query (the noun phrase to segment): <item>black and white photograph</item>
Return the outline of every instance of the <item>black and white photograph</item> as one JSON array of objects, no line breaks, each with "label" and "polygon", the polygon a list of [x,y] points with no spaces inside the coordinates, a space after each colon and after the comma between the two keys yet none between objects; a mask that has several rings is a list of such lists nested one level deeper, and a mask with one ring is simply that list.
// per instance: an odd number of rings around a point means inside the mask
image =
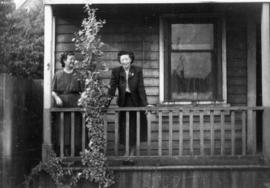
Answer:
[{"label": "black and white photograph", "polygon": [[270,0],[265,0],[15,0],[0,0],[0,188],[270,188]]}]

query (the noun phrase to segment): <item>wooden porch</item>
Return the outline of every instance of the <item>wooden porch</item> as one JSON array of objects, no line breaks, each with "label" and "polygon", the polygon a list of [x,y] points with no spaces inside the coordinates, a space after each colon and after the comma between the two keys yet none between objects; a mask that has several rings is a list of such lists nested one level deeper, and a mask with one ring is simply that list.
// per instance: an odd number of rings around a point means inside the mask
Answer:
[{"label": "wooden porch", "polygon": [[[258,144],[257,133],[258,120],[263,115],[264,107],[235,107],[217,107],[213,106],[199,107],[185,107],[179,106],[161,107],[141,108],[109,108],[104,118],[105,126],[106,152],[111,164],[116,165],[127,158],[135,160],[140,165],[145,165],[158,164],[162,165],[179,164],[258,164],[262,156],[257,148]],[[52,126],[59,126],[59,145],[55,148],[60,157],[69,160],[77,160],[79,156],[77,150],[81,151],[85,149],[87,143],[86,139],[85,122],[82,118],[82,125],[75,125],[75,113],[83,113],[81,108],[51,108],[52,116],[60,116],[60,123]],[[147,130],[147,142],[140,142],[140,120],[136,125],[136,150],[134,156],[123,156],[126,151],[129,151],[129,112],[136,111],[138,120],[140,117],[140,111],[146,111],[148,123]],[[119,144],[119,126],[118,117],[120,111],[126,111],[126,142],[123,146]],[[64,135],[65,130],[64,119],[65,116],[71,116],[69,153],[64,153],[64,142],[66,135]],[[77,139],[81,139],[81,145],[75,144]],[[76,133],[75,129],[82,129],[81,134]]]}]

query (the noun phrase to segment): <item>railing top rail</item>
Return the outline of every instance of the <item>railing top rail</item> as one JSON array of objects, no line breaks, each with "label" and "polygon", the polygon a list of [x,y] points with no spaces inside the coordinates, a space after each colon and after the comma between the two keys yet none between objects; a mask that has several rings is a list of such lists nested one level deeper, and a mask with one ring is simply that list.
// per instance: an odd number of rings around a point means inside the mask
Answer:
[{"label": "railing top rail", "polygon": [[51,108],[50,111],[53,112],[82,112],[85,110],[82,108],[61,108],[53,107],[55,108]]},{"label": "railing top rail", "polygon": [[[152,107],[114,107],[106,109],[106,111],[110,112],[113,111],[181,111],[185,112],[190,111],[226,111],[230,110],[235,111],[245,111],[250,110],[255,111],[261,111],[267,108],[268,107],[258,106],[233,106],[229,107],[215,106],[203,106],[205,107],[199,106],[154,106]],[[51,112],[82,112],[85,110],[82,108],[51,108]]]}]

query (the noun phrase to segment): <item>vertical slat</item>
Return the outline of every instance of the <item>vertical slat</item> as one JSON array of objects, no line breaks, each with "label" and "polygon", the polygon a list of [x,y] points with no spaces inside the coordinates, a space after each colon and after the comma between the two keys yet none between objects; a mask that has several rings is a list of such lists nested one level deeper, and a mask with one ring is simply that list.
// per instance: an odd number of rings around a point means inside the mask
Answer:
[{"label": "vertical slat", "polygon": [[191,110],[190,112],[189,119],[189,123],[190,127],[189,125],[190,140],[190,153],[192,156],[194,152],[193,145],[193,119],[194,111]]},{"label": "vertical slat", "polygon": [[158,129],[158,155],[161,156],[162,156],[162,111],[159,111],[158,114],[159,118],[158,122],[159,120]]},{"label": "vertical slat", "polygon": [[136,155],[139,156],[140,154],[140,125],[141,127],[140,122],[140,112],[138,111],[136,112],[137,116],[136,114],[137,119],[136,122]]},{"label": "vertical slat", "polygon": [[71,112],[71,156],[74,157],[75,151],[75,113],[73,112]]},{"label": "vertical slat", "polygon": [[147,114],[147,120],[148,124],[147,129],[147,136],[148,134],[147,139],[147,154],[150,155],[151,153],[151,117],[148,111]]},{"label": "vertical slat", "polygon": [[115,132],[114,151],[115,156],[118,156],[118,152],[119,140],[119,112],[115,111],[115,130],[114,130]]},{"label": "vertical slat", "polygon": [[107,152],[107,148],[108,136],[107,127],[108,129],[108,122],[106,117],[104,117],[104,135],[105,145],[104,152],[106,153]]},{"label": "vertical slat", "polygon": [[[247,84],[247,105],[250,106],[256,106],[257,92],[257,81],[258,83],[257,76],[257,63],[256,59],[258,54],[256,45],[257,41],[258,38],[256,37],[257,33],[257,29],[256,21],[253,19],[248,19],[247,22]],[[255,154],[254,146],[255,140],[256,139],[252,140],[256,134],[255,122],[253,122],[253,118],[255,119],[252,108],[248,110],[247,121],[247,153],[251,154]]]},{"label": "vertical slat", "polygon": [[130,121],[129,122],[130,118],[130,113],[128,112],[125,113],[126,117],[126,126],[125,141],[125,153],[129,155],[129,140],[130,134],[129,136],[130,123],[129,125]]},{"label": "vertical slat", "polygon": [[231,114],[231,155],[233,155],[234,157],[235,153],[235,111],[232,111]]},{"label": "vertical slat", "polygon": [[64,157],[64,112],[61,112],[60,115],[60,157]]},{"label": "vertical slat", "polygon": [[246,111],[242,111],[242,155],[246,155]]},{"label": "vertical slat", "polygon": [[181,110],[179,113],[179,156],[182,156],[183,154],[183,113]]},{"label": "vertical slat", "polygon": [[210,152],[213,157],[214,153],[214,114],[212,110],[210,112],[210,145],[211,149],[210,147]]},{"label": "vertical slat", "polygon": [[204,156],[204,117],[203,112],[200,112],[200,155],[203,156]]},{"label": "vertical slat", "polygon": [[257,134],[256,129],[256,111],[253,111],[251,108],[249,111],[248,109],[248,113],[247,130],[247,146],[248,150],[247,152],[253,155],[255,154],[257,150],[256,145],[256,132]]},{"label": "vertical slat", "polygon": [[169,111],[169,156],[172,156],[172,134],[173,124],[173,120],[172,111]]},{"label": "vertical slat", "polygon": [[225,122],[224,117],[225,119],[224,115],[224,111],[222,109],[221,111],[221,115],[220,113],[221,119],[221,125],[220,123],[221,127],[219,128],[221,128],[220,132],[221,130],[221,156],[225,155],[224,154],[224,152],[225,148],[224,150],[225,146]]},{"label": "vertical slat", "polygon": [[85,130],[86,132],[85,125],[85,117],[83,113],[82,115],[82,128],[81,126],[82,130],[82,151],[86,150],[85,149]]}]

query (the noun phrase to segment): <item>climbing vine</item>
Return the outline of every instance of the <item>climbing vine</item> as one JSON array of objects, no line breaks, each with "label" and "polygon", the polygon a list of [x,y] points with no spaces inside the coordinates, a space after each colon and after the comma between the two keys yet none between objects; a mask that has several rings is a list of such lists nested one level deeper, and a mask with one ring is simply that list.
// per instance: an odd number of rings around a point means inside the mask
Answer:
[{"label": "climbing vine", "polygon": [[28,186],[34,175],[35,175],[43,171],[47,172],[52,178],[57,185],[63,185],[68,184],[72,186],[76,185],[80,179],[84,179],[88,181],[98,183],[100,187],[110,187],[114,182],[113,172],[108,169],[107,160],[105,153],[105,149],[106,141],[104,135],[104,117],[105,113],[104,108],[110,100],[107,94],[108,86],[101,81],[100,76],[100,71],[104,70],[104,65],[101,60],[103,43],[102,44],[99,32],[105,23],[104,19],[99,21],[96,17],[96,9],[92,9],[89,5],[85,5],[85,10],[87,14],[87,17],[83,19],[81,29],[75,33],[75,37],[73,40],[75,44],[76,50],[80,52],[81,60],[75,63],[75,67],[78,73],[77,77],[85,82],[85,89],[82,93],[78,103],[84,110],[84,116],[88,133],[89,142],[87,148],[81,152],[81,162],[82,168],[70,168],[61,159],[57,158],[54,152],[50,152],[49,158],[48,160],[37,165],[32,171],[26,182]]}]

